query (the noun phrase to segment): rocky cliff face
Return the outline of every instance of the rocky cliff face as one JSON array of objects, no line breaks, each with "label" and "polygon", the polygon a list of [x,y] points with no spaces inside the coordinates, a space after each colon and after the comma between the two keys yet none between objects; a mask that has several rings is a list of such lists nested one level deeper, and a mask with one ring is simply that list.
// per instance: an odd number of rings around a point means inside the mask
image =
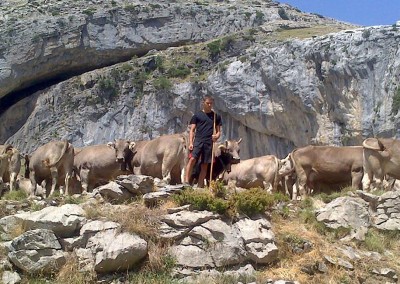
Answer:
[{"label": "rocky cliff face", "polygon": [[[82,17],[82,25],[75,29],[61,24],[55,42],[60,43],[53,49],[47,49],[47,43],[39,55],[36,43],[23,41],[23,37],[19,35],[12,40],[22,40],[3,47],[3,66],[7,65],[12,72],[1,76],[0,83],[3,96],[24,87],[62,74],[67,75],[120,61],[124,61],[115,65],[83,73],[36,92],[8,108],[1,116],[0,137],[2,142],[12,143],[25,152],[30,152],[43,143],[56,139],[70,139],[75,146],[103,143],[123,136],[134,140],[151,139],[163,134],[184,131],[193,112],[199,109],[201,95],[207,93],[216,97],[215,109],[222,114],[224,139],[243,137],[242,157],[246,158],[273,153],[283,158],[293,147],[309,144],[326,144],[349,145],[359,144],[365,136],[396,136],[398,120],[399,42],[400,33],[397,26],[356,28],[312,15],[307,15],[287,6],[268,1],[253,5],[242,1],[186,4],[169,2],[153,5],[142,1],[135,6],[113,1],[92,12],[76,13],[71,9],[59,7],[59,17]],[[69,33],[81,34],[81,39],[73,44],[75,36],[67,37]],[[26,17],[33,23],[38,15]],[[200,43],[218,36],[223,36],[216,40]],[[79,21],[71,20],[71,25],[77,25]],[[149,49],[158,49],[144,55]],[[82,29],[92,32],[82,34]],[[140,56],[127,60],[135,54]],[[66,54],[72,55],[68,61]]]}]

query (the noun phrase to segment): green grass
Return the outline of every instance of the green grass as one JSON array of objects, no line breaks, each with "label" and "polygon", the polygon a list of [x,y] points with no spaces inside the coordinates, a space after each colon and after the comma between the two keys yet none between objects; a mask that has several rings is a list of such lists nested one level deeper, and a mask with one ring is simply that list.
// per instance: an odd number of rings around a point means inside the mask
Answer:
[{"label": "green grass", "polygon": [[22,190],[13,190],[11,193],[10,191],[5,194],[4,193],[3,199],[7,200],[11,200],[20,201],[24,200],[28,197],[26,192]]}]

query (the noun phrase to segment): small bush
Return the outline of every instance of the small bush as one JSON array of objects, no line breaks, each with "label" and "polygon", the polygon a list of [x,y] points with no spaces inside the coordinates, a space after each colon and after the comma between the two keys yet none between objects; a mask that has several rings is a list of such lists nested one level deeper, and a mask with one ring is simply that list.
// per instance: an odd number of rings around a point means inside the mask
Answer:
[{"label": "small bush", "polygon": [[77,197],[68,195],[68,196],[65,197],[63,201],[63,204],[80,204],[84,202],[84,200],[82,196]]},{"label": "small bush", "polygon": [[392,108],[391,113],[394,115],[396,115],[398,112],[400,108],[400,88],[399,86],[396,90],[395,94],[393,95]]},{"label": "small bush", "polygon": [[371,31],[368,29],[367,29],[363,31],[362,36],[362,37],[366,39],[369,38],[370,34],[371,36]]},{"label": "small bush", "polygon": [[254,188],[243,192],[235,194],[229,199],[231,203],[238,213],[244,214],[248,216],[253,216],[260,213],[264,213],[267,208],[271,208],[275,204],[273,196],[267,193],[263,190],[259,188]]},{"label": "small bush", "polygon": [[171,67],[167,72],[170,77],[177,77],[184,78],[191,73],[190,69],[185,65],[183,64],[181,64],[176,67]]},{"label": "small bush", "polygon": [[212,180],[210,184],[210,189],[216,197],[225,198],[227,194],[227,190],[222,181],[216,181]]},{"label": "small bush", "polygon": [[393,250],[400,247],[400,241],[399,237],[400,232],[399,230],[389,231],[382,231],[375,229],[370,229],[367,233],[365,237],[365,241],[360,245],[370,251],[374,251],[382,253],[386,250]]},{"label": "small bush", "polygon": [[5,194],[4,193],[3,199],[8,200],[14,200],[19,201],[24,200],[28,197],[26,192],[23,190],[13,190],[11,193],[10,191]]},{"label": "small bush", "polygon": [[173,85],[171,81],[167,78],[163,76],[160,77],[154,80],[154,87],[158,90],[163,90],[167,91],[171,89]]},{"label": "small bush", "polygon": [[286,13],[285,9],[283,8],[279,8],[278,11],[278,13],[281,18],[281,19],[286,20],[290,20],[290,19]]},{"label": "small bush", "polygon": [[264,18],[264,13],[260,11],[256,11],[256,15],[255,20],[259,22],[261,22]]},{"label": "small bush", "polygon": [[88,16],[92,16],[95,12],[95,9],[93,8],[89,8],[87,9],[82,11],[82,13],[88,15]]},{"label": "small bush", "polygon": [[114,97],[118,94],[118,90],[116,81],[112,78],[108,77],[100,77],[99,81],[98,82],[100,91],[105,95],[109,96],[109,98],[113,98]]},{"label": "small bush", "polygon": [[221,214],[224,214],[227,210],[229,206],[228,202],[219,198],[214,198],[212,194],[208,191],[199,191],[189,188],[181,192],[180,194],[174,195],[174,201],[181,206],[187,204],[191,204],[195,210],[206,210],[214,212]]},{"label": "small bush", "polygon": [[364,244],[365,244],[365,248],[369,250],[370,251],[375,251],[381,253],[383,253],[385,250],[385,244],[383,241],[382,237],[376,232],[372,231],[368,231],[367,235],[366,233]]},{"label": "small bush", "polygon": [[220,54],[221,50],[221,40],[216,40],[207,44],[207,47],[211,58],[215,58]]}]

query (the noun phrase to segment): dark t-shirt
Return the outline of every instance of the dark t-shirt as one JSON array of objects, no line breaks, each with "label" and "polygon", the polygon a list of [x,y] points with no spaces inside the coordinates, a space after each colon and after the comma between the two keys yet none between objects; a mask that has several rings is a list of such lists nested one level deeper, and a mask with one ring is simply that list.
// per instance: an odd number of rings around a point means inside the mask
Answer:
[{"label": "dark t-shirt", "polygon": [[[202,111],[200,111],[193,115],[193,116],[190,121],[190,124],[196,124],[195,141],[198,142],[203,142],[212,143],[212,139],[214,120],[214,112],[206,113]],[[216,115],[216,126],[221,126],[222,125],[221,116],[217,114]]]}]

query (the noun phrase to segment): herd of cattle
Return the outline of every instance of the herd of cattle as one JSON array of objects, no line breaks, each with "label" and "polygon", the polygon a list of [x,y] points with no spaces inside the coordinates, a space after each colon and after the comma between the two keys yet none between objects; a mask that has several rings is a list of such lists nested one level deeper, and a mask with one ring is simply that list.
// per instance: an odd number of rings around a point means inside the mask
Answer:
[{"label": "herd of cattle", "polygon": [[[109,181],[122,174],[140,174],[160,178],[169,184],[182,184],[188,158],[187,133],[164,135],[149,141],[132,141],[121,139],[106,144],[77,148],[67,141],[52,141],[38,148],[31,154],[23,157],[17,149],[11,145],[0,145],[0,184],[9,182],[10,191],[14,190],[22,179],[30,181],[29,191],[32,196],[37,195],[37,185],[45,186],[47,196],[53,194],[56,188],[60,188],[61,194],[73,192],[87,192],[99,185]],[[381,186],[387,183],[387,177],[400,178],[400,140],[375,138],[364,139],[362,146],[307,146],[295,149],[285,159],[279,159],[273,154],[240,161],[240,140],[228,140],[215,147],[215,161],[213,167],[213,178],[220,178],[226,184],[244,188],[262,187],[270,191],[285,190],[294,200],[299,195],[303,196],[327,188],[338,188],[350,185],[355,188],[369,190],[371,185]],[[19,175],[22,159],[25,159],[25,178]]]}]

